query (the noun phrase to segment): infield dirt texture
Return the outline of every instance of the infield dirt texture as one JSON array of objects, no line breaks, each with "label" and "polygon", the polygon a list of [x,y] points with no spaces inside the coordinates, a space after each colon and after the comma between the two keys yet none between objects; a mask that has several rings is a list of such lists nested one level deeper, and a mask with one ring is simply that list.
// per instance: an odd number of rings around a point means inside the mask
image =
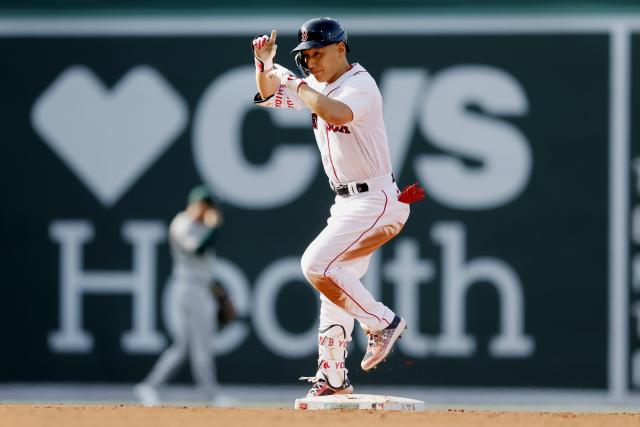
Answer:
[{"label": "infield dirt texture", "polygon": [[177,407],[162,407],[148,408],[139,406],[59,405],[40,405],[8,404],[0,406],[0,426],[13,426],[28,427],[32,426],[65,427],[87,426],[98,427],[168,427],[259,426],[263,427],[280,426],[325,426],[347,425],[351,427],[368,427],[396,425],[404,427],[421,426],[503,426],[507,427],[526,426],[578,426],[582,427],[601,426],[640,426],[640,413],[562,413],[506,412],[450,410],[427,411],[411,413],[390,411],[386,412],[364,411],[297,411],[292,409]]}]

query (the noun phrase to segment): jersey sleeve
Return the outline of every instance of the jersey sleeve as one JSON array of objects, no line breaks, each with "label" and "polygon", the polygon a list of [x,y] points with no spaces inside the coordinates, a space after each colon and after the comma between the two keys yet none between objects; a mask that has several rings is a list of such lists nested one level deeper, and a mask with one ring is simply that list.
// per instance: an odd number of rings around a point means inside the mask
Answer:
[{"label": "jersey sleeve", "polygon": [[174,245],[181,250],[193,254],[201,255],[214,240],[216,236],[216,229],[208,227],[192,227],[189,221],[178,215],[172,222],[170,226],[170,237]]},{"label": "jersey sleeve", "polygon": [[[300,110],[307,107],[300,97],[293,91],[292,91],[282,84],[278,89],[275,94],[263,100],[258,92],[254,97],[254,104],[261,107],[282,108]],[[287,70],[292,74],[290,71],[276,63],[276,67]]]},{"label": "jersey sleeve", "polygon": [[307,107],[306,105],[298,95],[282,84],[278,89],[275,94],[263,100],[258,92],[254,98],[254,104],[261,107],[282,108],[300,110]]},{"label": "jersey sleeve", "polygon": [[376,98],[377,89],[366,83],[366,81],[362,81],[347,86],[333,98],[343,103],[349,107],[353,114],[353,118],[352,122],[358,122],[366,119],[371,109],[377,102],[377,96]]}]

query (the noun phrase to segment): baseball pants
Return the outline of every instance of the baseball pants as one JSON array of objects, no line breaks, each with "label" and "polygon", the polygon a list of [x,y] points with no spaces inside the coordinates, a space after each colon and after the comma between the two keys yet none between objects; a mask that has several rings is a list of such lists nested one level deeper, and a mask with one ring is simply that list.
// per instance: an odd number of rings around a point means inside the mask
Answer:
[{"label": "baseball pants", "polygon": [[320,330],[324,330],[334,324],[342,325],[345,329],[345,338],[350,341],[354,319],[358,319],[362,326],[371,330],[381,330],[388,326],[396,314],[381,302],[376,301],[360,280],[367,270],[372,253],[400,232],[408,218],[410,210],[409,205],[396,200],[399,193],[396,183],[390,183],[377,190],[358,194],[348,197],[337,196],[330,210],[330,217],[325,228],[308,247],[302,257],[301,262],[302,271],[309,282],[321,293]]}]

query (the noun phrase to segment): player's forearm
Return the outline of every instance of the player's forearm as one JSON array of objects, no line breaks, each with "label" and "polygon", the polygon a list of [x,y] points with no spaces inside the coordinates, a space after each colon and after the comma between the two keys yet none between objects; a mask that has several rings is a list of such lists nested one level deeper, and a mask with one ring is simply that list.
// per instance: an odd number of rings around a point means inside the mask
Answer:
[{"label": "player's forearm", "polygon": [[209,247],[214,243],[217,237],[217,229],[208,228],[202,239],[199,243],[194,252],[197,255],[202,255],[206,250]]},{"label": "player's forearm", "polygon": [[279,83],[267,78],[268,73],[273,69],[273,62],[276,52],[277,46],[275,43],[277,34],[277,30],[272,30],[270,36],[265,35],[255,38],[252,43],[252,47],[254,54],[254,61],[256,68],[256,84],[259,92],[262,99],[266,99],[273,95],[278,89]]},{"label": "player's forearm", "polygon": [[343,125],[349,122],[353,119],[353,114],[351,110],[348,106],[341,102],[323,95],[305,84],[302,84],[298,90],[298,95],[313,112],[329,123],[336,125]]},{"label": "player's forearm", "polygon": [[266,99],[273,95],[278,89],[281,83],[276,79],[271,79],[267,78],[268,71],[262,72],[256,70],[256,85],[259,93],[262,99]]}]

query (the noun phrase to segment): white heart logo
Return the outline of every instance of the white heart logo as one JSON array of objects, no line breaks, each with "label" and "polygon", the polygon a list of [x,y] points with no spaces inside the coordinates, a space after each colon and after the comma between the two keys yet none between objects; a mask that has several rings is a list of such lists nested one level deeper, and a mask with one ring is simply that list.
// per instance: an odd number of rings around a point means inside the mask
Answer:
[{"label": "white heart logo", "polygon": [[31,114],[31,122],[36,132],[49,146],[74,172],[105,207],[113,206],[135,182],[175,140],[185,127],[188,113],[184,100],[156,70],[148,66],[137,66],[128,71],[110,91],[91,70],[83,66],[74,66],[65,70],[39,97],[34,104]]}]

